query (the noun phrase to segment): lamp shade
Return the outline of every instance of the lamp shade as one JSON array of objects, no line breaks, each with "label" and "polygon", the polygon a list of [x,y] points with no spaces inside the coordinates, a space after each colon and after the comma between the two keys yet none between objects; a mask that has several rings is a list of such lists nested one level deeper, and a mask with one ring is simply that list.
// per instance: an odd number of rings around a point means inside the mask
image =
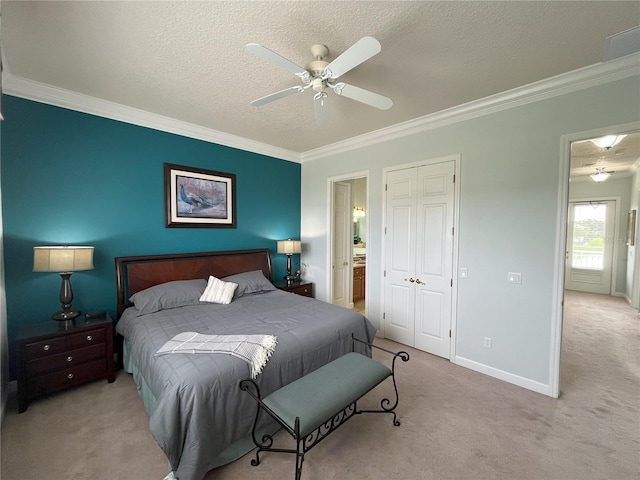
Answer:
[{"label": "lamp shade", "polygon": [[39,247],[34,247],[34,262],[33,271],[40,272],[69,272],[93,269],[93,257],[94,247],[90,246],[43,246]]},{"label": "lamp shade", "polygon": [[293,254],[301,253],[301,241],[288,239],[289,240],[282,240],[277,242],[277,253],[290,255]]}]

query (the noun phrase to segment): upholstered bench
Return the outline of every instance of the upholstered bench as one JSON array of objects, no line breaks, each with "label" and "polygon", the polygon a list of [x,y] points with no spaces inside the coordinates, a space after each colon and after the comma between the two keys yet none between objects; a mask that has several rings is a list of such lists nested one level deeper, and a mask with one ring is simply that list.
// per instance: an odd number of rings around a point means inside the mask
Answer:
[{"label": "upholstered bench", "polygon": [[[300,480],[305,453],[354,415],[364,413],[389,413],[393,415],[393,425],[400,425],[395,412],[399,400],[395,376],[395,364],[397,357],[407,362],[410,356],[405,352],[393,352],[353,338],[353,342],[360,342],[393,355],[392,365],[391,369],[367,356],[354,352],[348,353],[312,372],[281,388],[262,399],[257,384],[249,379],[240,382],[240,388],[250,394],[258,404],[253,431],[253,440],[257,447],[256,458],[250,462],[255,466],[260,463],[260,452],[267,451],[296,454],[295,480]],[[271,436],[266,435],[259,441],[256,437],[255,430],[261,410],[264,411],[279,423],[296,441],[296,450],[272,448],[273,440]],[[380,402],[381,410],[358,410],[357,405],[358,400],[388,377],[392,377],[395,394],[394,402],[386,398]]]}]

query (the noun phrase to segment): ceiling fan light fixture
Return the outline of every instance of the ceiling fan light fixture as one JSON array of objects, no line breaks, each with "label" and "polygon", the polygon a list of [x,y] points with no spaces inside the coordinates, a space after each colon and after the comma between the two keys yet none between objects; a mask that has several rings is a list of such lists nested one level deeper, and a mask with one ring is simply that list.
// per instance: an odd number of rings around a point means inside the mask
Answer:
[{"label": "ceiling fan light fixture", "polygon": [[604,169],[597,169],[597,171],[589,176],[596,182],[599,183],[603,182],[608,179],[609,175],[610,177],[610,172],[605,172]]},{"label": "ceiling fan light fixture", "polygon": [[622,141],[623,138],[626,137],[626,134],[622,134],[620,135],[607,135],[602,137],[588,140],[595,145],[600,148],[608,150]]},{"label": "ceiling fan light fixture", "polygon": [[325,88],[325,84],[323,79],[321,78],[315,78],[313,81],[312,89],[317,92],[323,92]]},{"label": "ceiling fan light fixture", "polygon": [[247,51],[273,64],[291,72],[302,80],[304,87],[291,87],[265,96],[252,101],[251,105],[258,107],[279,99],[287,97],[296,93],[301,93],[310,88],[317,93],[313,96],[316,125],[323,125],[328,121],[327,102],[327,86],[337,94],[382,110],[387,110],[393,105],[393,101],[389,98],[362,88],[340,82],[335,84],[336,79],[364,62],[381,51],[381,45],[375,38],[367,36],[359,40],[336,58],[328,63],[325,59],[329,53],[327,46],[322,44],[314,44],[311,49],[314,60],[306,64],[303,68],[267,48],[255,43],[250,43],[245,46]]}]

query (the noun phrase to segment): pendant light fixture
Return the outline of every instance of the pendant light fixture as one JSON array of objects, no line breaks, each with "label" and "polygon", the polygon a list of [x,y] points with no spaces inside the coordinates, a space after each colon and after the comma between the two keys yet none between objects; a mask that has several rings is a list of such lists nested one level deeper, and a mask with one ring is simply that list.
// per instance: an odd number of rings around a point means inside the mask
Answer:
[{"label": "pendant light fixture", "polygon": [[596,168],[596,172],[590,175],[590,176],[595,182],[599,183],[603,182],[608,179],[608,178],[612,172],[606,172],[604,168]]},{"label": "pendant light fixture", "polygon": [[611,148],[619,143],[626,137],[626,134],[622,134],[620,135],[608,135],[601,137],[589,140],[595,145],[600,148],[607,150]]}]

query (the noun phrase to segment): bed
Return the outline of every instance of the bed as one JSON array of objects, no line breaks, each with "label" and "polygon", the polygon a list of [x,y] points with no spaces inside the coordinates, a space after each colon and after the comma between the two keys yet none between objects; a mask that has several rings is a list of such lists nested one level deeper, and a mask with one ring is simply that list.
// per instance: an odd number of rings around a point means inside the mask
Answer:
[{"label": "bed", "polygon": [[[278,344],[256,380],[264,396],[350,351],[352,335],[372,343],[376,330],[369,320],[355,311],[276,289],[273,285],[270,253],[268,249],[234,251],[121,257],[115,258],[118,302],[116,331],[123,346],[118,349],[125,369],[132,374],[150,418],[150,431],[166,455],[175,478],[181,480],[201,480],[208,471],[235,460],[255,448],[250,435],[256,410],[251,398],[239,389],[239,381],[250,377],[250,367],[246,362],[231,355],[182,353],[156,356],[156,352],[175,335],[185,331],[211,335],[275,335]],[[206,287],[209,275],[238,285],[229,304],[206,303],[195,300],[198,290]],[[276,424],[264,417],[259,424],[258,432],[273,434],[277,429]]]}]

